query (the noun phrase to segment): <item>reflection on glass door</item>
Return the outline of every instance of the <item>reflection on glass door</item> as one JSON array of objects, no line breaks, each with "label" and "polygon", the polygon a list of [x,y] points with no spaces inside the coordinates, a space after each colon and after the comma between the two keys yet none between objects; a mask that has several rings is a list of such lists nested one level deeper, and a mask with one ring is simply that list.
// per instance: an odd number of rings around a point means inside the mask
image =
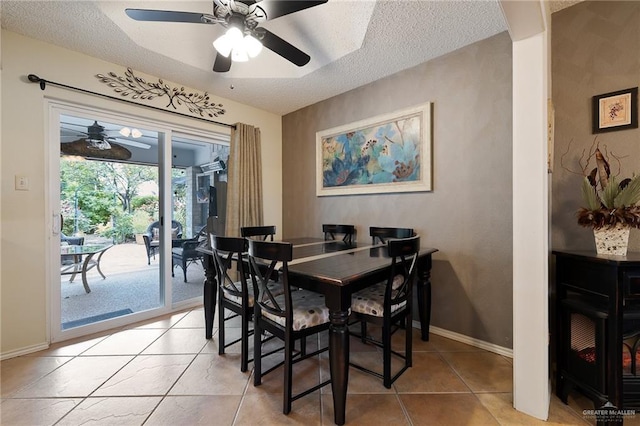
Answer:
[{"label": "reflection on glass door", "polygon": [[196,298],[200,300],[202,296],[202,284],[204,279],[203,256],[196,248],[206,236],[207,221],[210,215],[223,222],[219,217],[224,215],[226,200],[226,162],[229,152],[229,145],[213,143],[209,140],[174,133],[172,137],[172,192],[173,220],[181,225],[182,233],[179,238],[172,238],[172,299],[174,306]]},{"label": "reflection on glass door", "polygon": [[134,128],[86,116],[60,115],[60,201],[61,223],[60,246],[60,324],[62,331],[157,308],[163,306],[160,275],[160,194],[158,182],[158,132]]}]

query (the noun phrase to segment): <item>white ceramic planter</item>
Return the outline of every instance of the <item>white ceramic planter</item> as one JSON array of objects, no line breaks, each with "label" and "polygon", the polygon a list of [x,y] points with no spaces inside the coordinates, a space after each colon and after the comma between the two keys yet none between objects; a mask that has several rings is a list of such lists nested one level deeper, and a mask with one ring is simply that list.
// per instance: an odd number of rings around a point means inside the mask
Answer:
[{"label": "white ceramic planter", "polygon": [[599,229],[594,229],[594,234],[596,246],[596,250],[598,254],[619,255],[626,256],[627,252],[630,229],[630,227],[622,225],[617,225],[612,228],[606,227]]}]

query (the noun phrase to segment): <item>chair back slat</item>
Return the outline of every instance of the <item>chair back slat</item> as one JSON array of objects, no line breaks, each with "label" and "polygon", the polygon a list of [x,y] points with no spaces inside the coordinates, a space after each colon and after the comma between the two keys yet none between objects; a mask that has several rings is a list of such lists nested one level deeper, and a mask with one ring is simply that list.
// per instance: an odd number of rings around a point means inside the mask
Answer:
[{"label": "chair back slat", "polygon": [[[242,258],[243,254],[247,252],[247,240],[243,238],[225,237],[211,234],[210,239],[218,281],[219,288],[224,292],[237,297],[247,297],[247,287],[246,289],[247,276]],[[233,260],[237,260],[238,279],[234,280],[229,273],[232,268]]]},{"label": "chair back slat", "polygon": [[417,260],[420,247],[420,236],[412,236],[414,237],[399,239],[389,239],[387,243],[389,257],[392,257],[391,272],[387,284],[385,295],[385,309],[389,309],[394,305],[404,302],[411,303],[412,291],[413,286],[417,273]]},{"label": "chair back slat", "polygon": [[322,228],[324,235],[324,240],[336,240],[336,235],[343,235],[342,239],[345,243],[350,244],[352,243],[354,238],[355,232],[355,225],[333,224],[323,224]]},{"label": "chair back slat", "polygon": [[249,227],[241,227],[241,236],[245,238],[249,238],[258,239],[255,237],[261,237],[263,241],[267,241],[268,238],[272,242],[276,233],[276,226],[253,226]]},{"label": "chair back slat", "polygon": [[[292,260],[292,244],[288,243],[252,240],[248,240],[248,246],[250,272],[254,288],[254,292],[257,296],[255,302],[260,305],[261,309],[274,315],[282,317],[287,317],[290,323],[292,315],[290,293],[288,278],[288,262]],[[281,265],[282,272],[281,276],[284,289],[285,301],[285,306],[281,306],[277,302],[275,297],[268,285],[270,278],[278,274],[278,268]]]},{"label": "chair back slat", "polygon": [[372,244],[381,243],[386,243],[388,239],[409,238],[415,236],[414,230],[411,228],[378,227],[377,227],[370,227],[370,235],[372,238]]}]

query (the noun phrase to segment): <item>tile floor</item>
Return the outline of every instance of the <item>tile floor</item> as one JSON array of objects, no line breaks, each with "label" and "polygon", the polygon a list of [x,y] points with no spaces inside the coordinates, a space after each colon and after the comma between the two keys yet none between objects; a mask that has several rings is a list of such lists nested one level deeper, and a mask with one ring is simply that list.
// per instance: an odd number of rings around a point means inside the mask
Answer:
[{"label": "tile floor", "polygon": [[[209,342],[204,338],[203,311],[199,308],[163,317],[82,339],[55,344],[48,350],[4,361],[0,364],[1,384],[0,424],[5,425],[201,425],[333,425],[333,406],[330,388],[326,387],[293,403],[293,409],[289,416],[282,415],[282,367],[264,377],[261,386],[254,388],[251,371],[242,374],[239,369],[239,349],[234,346],[225,356],[219,356],[216,335]],[[582,417],[585,400],[572,397],[568,407],[553,396],[549,422],[542,422],[512,409],[512,360],[508,358],[434,335],[426,342],[420,341],[418,332],[414,330],[414,366],[402,375],[389,390],[377,379],[351,367],[347,405],[347,425],[508,425],[559,424],[586,425],[592,423]],[[316,383],[328,374],[328,358],[326,353],[299,364],[294,368],[294,389]],[[380,352],[351,338],[352,360],[368,366],[380,364]],[[395,344],[401,345],[403,337],[398,335]],[[319,344],[326,344],[326,336],[321,336]]]}]

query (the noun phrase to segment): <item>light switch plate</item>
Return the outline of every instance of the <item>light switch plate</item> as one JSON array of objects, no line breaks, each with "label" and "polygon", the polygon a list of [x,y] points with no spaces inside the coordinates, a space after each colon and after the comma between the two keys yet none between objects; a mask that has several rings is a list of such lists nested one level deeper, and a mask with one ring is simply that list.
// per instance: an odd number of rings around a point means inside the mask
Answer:
[{"label": "light switch plate", "polygon": [[25,191],[29,190],[29,184],[28,179],[26,176],[22,176],[16,175],[15,178],[15,189]]}]

